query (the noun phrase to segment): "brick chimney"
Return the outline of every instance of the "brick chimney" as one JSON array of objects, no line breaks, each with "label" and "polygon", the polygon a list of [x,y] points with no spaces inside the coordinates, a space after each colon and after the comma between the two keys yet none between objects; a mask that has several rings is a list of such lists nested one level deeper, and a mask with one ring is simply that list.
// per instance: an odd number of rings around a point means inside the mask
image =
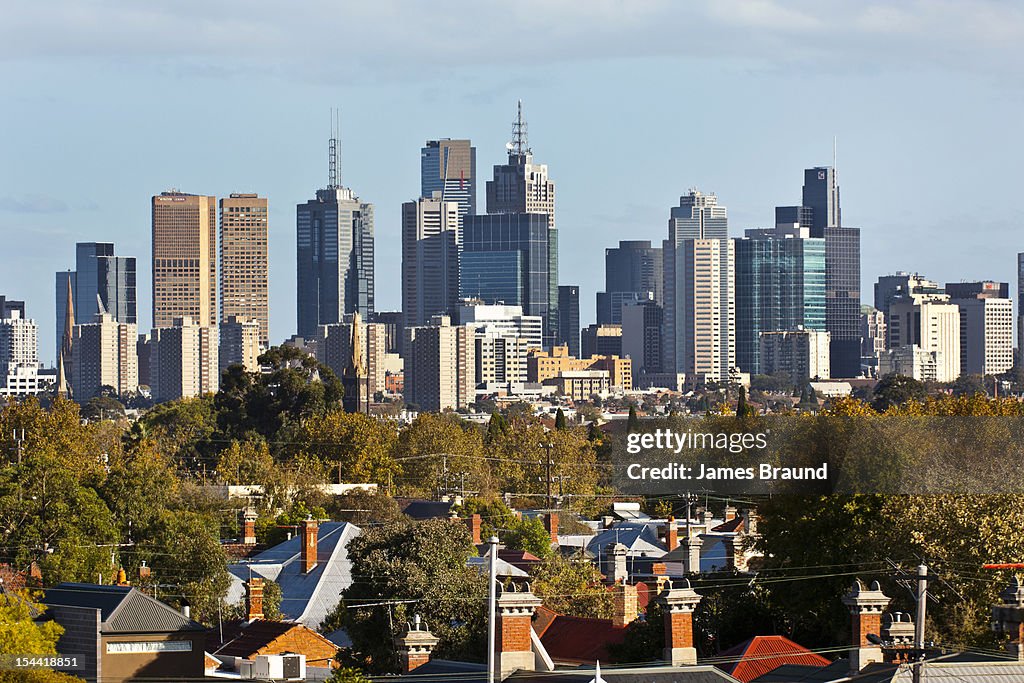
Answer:
[{"label": "brick chimney", "polygon": [[1006,646],[1007,651],[1010,656],[1018,661],[1024,661],[1024,588],[1019,577],[1014,576],[1007,587],[999,595],[1001,602],[992,608],[992,617],[991,628],[996,634],[1008,635],[1010,639]]},{"label": "brick chimney", "polygon": [[148,579],[151,575],[151,568],[146,565],[145,561],[143,561],[138,569],[138,573],[139,579]]},{"label": "brick chimney", "polygon": [[246,619],[252,621],[264,618],[263,607],[263,602],[264,580],[258,577],[251,577],[246,585],[246,610],[247,614]]},{"label": "brick chimney", "polygon": [[302,569],[303,573],[307,574],[313,570],[317,565],[318,525],[317,521],[310,518],[302,521],[302,546],[301,553]]},{"label": "brick chimney", "polygon": [[558,538],[559,516],[557,512],[549,512],[544,515],[544,525],[549,534],[550,538],[552,544],[558,544]]},{"label": "brick chimney", "polygon": [[880,585],[876,580],[867,589],[858,578],[853,584],[850,592],[842,598],[842,602],[849,608],[852,619],[850,662],[850,670],[854,675],[873,662],[882,662],[883,658],[880,646],[870,642],[867,638],[868,634],[881,635],[881,616],[891,599],[882,592]]},{"label": "brick chimney", "polygon": [[667,549],[670,552],[679,546],[678,531],[678,525],[674,517],[670,515],[666,521],[664,538]]},{"label": "brick chimney", "polygon": [[758,519],[756,510],[750,509],[744,509],[742,512],[742,516],[744,520],[742,528],[743,533],[750,535],[757,534],[757,525]]},{"label": "brick chimney", "polygon": [[474,514],[469,517],[462,520],[469,530],[471,537],[471,542],[475,545],[480,545],[482,542],[482,518],[480,514]]},{"label": "brick chimney", "polygon": [[240,514],[242,533],[242,543],[248,545],[256,545],[256,538],[255,527],[257,519],[257,513],[251,508],[245,508]]},{"label": "brick chimney", "polygon": [[399,656],[401,672],[407,674],[430,661],[432,651],[440,640],[430,633],[426,626],[420,619],[420,615],[415,615],[413,621],[407,624],[405,630],[395,641]]},{"label": "brick chimney", "polygon": [[517,670],[535,670],[535,659],[532,650],[532,617],[537,607],[543,602],[533,594],[528,583],[519,588],[514,583],[511,588],[504,588],[499,584],[499,592],[496,605],[498,620],[496,627],[497,667],[502,680]]},{"label": "brick chimney", "polygon": [[731,521],[737,517],[737,508],[731,505],[726,505],[724,512],[724,521],[726,522]]},{"label": "brick chimney", "polygon": [[623,582],[615,584],[613,588],[613,597],[614,613],[612,618],[614,626],[624,627],[633,622],[639,616],[639,599],[637,586]]},{"label": "brick chimney", "polygon": [[886,643],[882,648],[883,652],[883,659],[886,663],[897,664],[909,663],[910,655],[915,643],[915,626],[909,614],[901,612],[883,614],[881,636]]},{"label": "brick chimney", "polygon": [[672,666],[696,664],[696,653],[693,634],[693,612],[702,597],[691,588],[690,582],[686,579],[666,583],[665,589],[657,598],[664,608],[665,647],[663,659]]},{"label": "brick chimney", "polygon": [[700,572],[700,550],[703,542],[699,535],[693,534],[688,536],[682,543],[686,548],[687,552],[684,558],[684,570],[687,574]]}]

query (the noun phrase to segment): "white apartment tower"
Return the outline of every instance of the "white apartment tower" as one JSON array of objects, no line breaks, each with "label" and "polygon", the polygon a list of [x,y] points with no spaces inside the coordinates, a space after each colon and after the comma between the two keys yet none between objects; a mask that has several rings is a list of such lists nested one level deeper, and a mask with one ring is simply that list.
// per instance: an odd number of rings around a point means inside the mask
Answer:
[{"label": "white apartment tower", "polygon": [[726,207],[718,205],[715,194],[704,194],[695,189],[680,198],[680,205],[671,209],[668,238],[663,244],[665,288],[664,334],[664,368],[671,372],[681,373],[717,382],[728,380],[736,355],[735,310],[735,254],[734,241],[728,238],[727,214]]},{"label": "white apartment tower", "polygon": [[174,319],[174,326],[154,329],[150,343],[150,381],[154,400],[160,402],[196,396],[217,391],[219,383],[219,373],[217,329],[199,325],[188,317]]}]

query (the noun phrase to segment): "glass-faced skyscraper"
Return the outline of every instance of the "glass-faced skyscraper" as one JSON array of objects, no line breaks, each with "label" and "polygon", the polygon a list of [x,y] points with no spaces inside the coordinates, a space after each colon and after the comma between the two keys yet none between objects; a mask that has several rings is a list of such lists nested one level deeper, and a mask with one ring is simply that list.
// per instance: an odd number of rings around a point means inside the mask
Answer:
[{"label": "glass-faced skyscraper", "polygon": [[830,368],[832,376],[838,378],[860,376],[860,229],[842,226],[839,188],[835,166],[829,167],[816,167],[805,170],[801,207],[776,207],[777,222],[798,223],[809,228],[811,238],[825,238],[826,250],[826,328],[830,335]]},{"label": "glass-faced skyscraper", "polygon": [[463,232],[462,252],[460,258],[460,297],[480,299],[487,304],[500,304],[521,306],[525,315],[536,315],[544,317],[544,342],[549,348],[558,338],[557,313],[558,290],[557,274],[550,271],[550,249],[558,247],[552,241],[554,231],[548,226],[548,215],[532,213],[510,213],[506,214],[467,216]]},{"label": "glass-faced skyscraper", "polygon": [[58,355],[62,342],[59,334],[64,330],[69,278],[76,320],[79,323],[92,323],[101,306],[119,323],[137,324],[137,306],[136,257],[119,257],[114,255],[114,243],[76,243],[76,258],[75,271],[57,271],[55,278],[55,289],[57,344]]},{"label": "glass-faced skyscraper", "polygon": [[425,146],[421,150],[421,198],[432,199],[435,192],[439,192],[444,202],[457,202],[460,224],[465,214],[476,214],[476,150],[468,139],[443,139],[427,141]]},{"label": "glass-faced skyscraper", "polygon": [[597,293],[597,324],[620,324],[622,306],[634,302],[645,302],[652,301],[659,306],[663,304],[663,256],[662,247],[652,247],[650,240],[630,240],[619,242],[618,247],[605,249],[605,291]]},{"label": "glass-faced skyscraper", "polygon": [[736,240],[736,362],[740,370],[754,374],[760,374],[760,336],[761,332],[790,331],[800,329],[824,331],[826,327],[825,284],[825,239],[808,237],[808,229],[795,225],[777,227],[774,231],[748,230],[746,238]]},{"label": "glass-faced skyscraper", "polygon": [[733,240],[728,239],[727,208],[718,204],[715,194],[704,194],[694,189],[680,198],[680,206],[671,208],[668,239],[663,242],[664,274],[664,371],[700,376],[706,381],[725,382],[735,364],[736,343],[735,326],[734,272],[735,253]]},{"label": "glass-faced skyscraper", "polygon": [[[555,183],[549,179],[547,165],[534,163],[532,152],[528,144],[527,127],[522,115],[522,102],[518,104],[517,119],[513,122],[513,140],[507,145],[508,157],[507,164],[493,166],[493,179],[486,183],[486,206],[489,222],[467,218],[464,224],[463,265],[460,269],[460,278],[465,274],[470,280],[459,288],[465,291],[485,291],[481,282],[485,280],[521,283],[517,288],[521,302],[504,301],[510,305],[522,305],[526,314],[544,316],[544,345],[549,348],[556,343],[559,336],[558,309],[558,244],[555,223]],[[544,216],[547,232],[541,233],[537,216]],[[468,233],[470,224],[474,226],[473,247]],[[540,261],[541,241],[546,264]],[[491,273],[484,272],[487,267],[497,269]],[[520,268],[518,278],[511,269]],[[466,252],[478,252],[479,256],[471,256]]]},{"label": "glass-faced skyscraper", "polygon": [[352,190],[341,186],[337,168],[336,138],[331,138],[331,169],[328,187],[317,191],[316,198],[297,206],[297,335],[308,339],[316,336],[318,325],[342,322],[345,315],[358,311],[364,319],[370,319],[374,311],[374,220],[373,205],[360,200]]},{"label": "glass-faced skyscraper", "polygon": [[423,198],[402,204],[402,263],[401,274],[402,306],[405,328],[428,324],[434,315],[454,315],[459,297],[459,207],[456,201],[441,201],[439,190],[432,199]]}]

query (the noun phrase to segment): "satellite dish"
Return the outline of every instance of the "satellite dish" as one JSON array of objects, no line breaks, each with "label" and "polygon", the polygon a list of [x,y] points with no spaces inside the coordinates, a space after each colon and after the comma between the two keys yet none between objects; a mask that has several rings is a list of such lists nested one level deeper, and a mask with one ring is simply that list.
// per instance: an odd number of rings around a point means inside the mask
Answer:
[{"label": "satellite dish", "polygon": [[506,148],[508,151],[512,151],[513,147],[513,143],[511,142],[507,142],[506,144]]}]

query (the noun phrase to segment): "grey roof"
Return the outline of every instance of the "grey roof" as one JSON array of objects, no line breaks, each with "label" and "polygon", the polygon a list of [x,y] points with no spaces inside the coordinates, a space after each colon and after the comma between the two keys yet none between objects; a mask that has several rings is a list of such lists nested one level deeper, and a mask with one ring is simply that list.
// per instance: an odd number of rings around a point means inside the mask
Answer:
[{"label": "grey roof", "polygon": [[840,659],[825,667],[793,664],[783,664],[770,672],[751,680],[750,683],[826,683],[832,681],[841,680],[849,675],[849,661],[845,659]]},{"label": "grey roof", "polygon": [[661,557],[666,554],[666,550],[659,539],[654,525],[634,522],[624,522],[597,534],[587,545],[587,551],[602,557],[605,553],[606,546],[619,543],[627,547],[627,556]]},{"label": "grey roof", "polygon": [[[601,678],[611,683],[736,683],[737,679],[712,666],[701,665],[681,667],[673,667],[662,665],[621,667],[601,666]],[[482,664],[447,660],[432,660],[414,670],[412,674],[391,679],[396,681],[407,680],[425,683],[448,681],[486,681],[486,666]],[[594,679],[595,668],[590,666],[554,670],[549,672],[518,671],[505,680],[535,683],[588,683]]]},{"label": "grey roof", "polygon": [[45,591],[43,602],[49,607],[72,607],[100,610],[100,632],[106,634],[129,633],[170,633],[196,631],[206,631],[205,627],[191,620],[172,608],[132,587],[76,583],[63,583]]},{"label": "grey roof", "polygon": [[244,598],[244,584],[252,576],[259,576],[277,583],[281,588],[281,607],[282,619],[298,622],[315,630],[324,618],[338,603],[341,591],[352,584],[351,563],[347,555],[347,543],[362,531],[354,524],[339,522],[324,522],[318,528],[317,565],[308,575],[301,571],[301,533],[242,562],[228,565],[233,580],[227,596],[228,602],[236,602]]},{"label": "grey roof", "polygon": [[[1024,662],[996,662],[925,662],[921,669],[921,683],[949,683],[953,680],[957,683],[1006,683],[1010,681],[1024,681]],[[913,679],[912,667],[904,666],[897,670],[890,680],[894,683],[912,683]]]}]

